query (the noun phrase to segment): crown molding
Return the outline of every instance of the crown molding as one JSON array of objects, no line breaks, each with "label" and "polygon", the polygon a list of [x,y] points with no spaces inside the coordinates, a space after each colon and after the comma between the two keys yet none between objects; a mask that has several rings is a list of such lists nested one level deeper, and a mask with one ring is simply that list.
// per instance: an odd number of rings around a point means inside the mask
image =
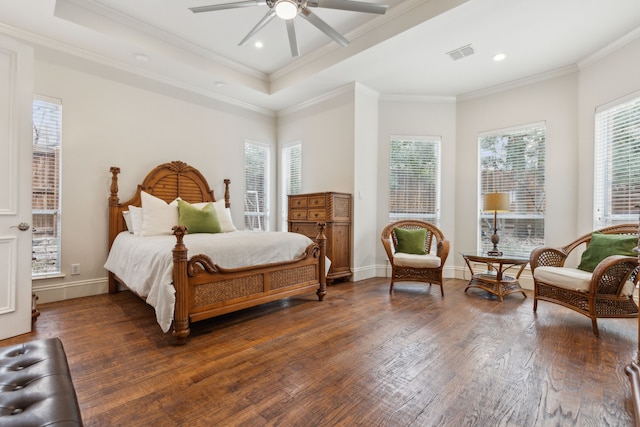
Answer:
[{"label": "crown molding", "polygon": [[635,29],[613,42],[582,60],[577,63],[578,69],[583,69],[597,62],[631,42],[640,37],[640,27]]},{"label": "crown molding", "polygon": [[352,93],[356,90],[357,82],[352,82],[347,84],[316,97],[308,100],[301,103],[278,111],[277,116],[281,117],[289,115],[303,110],[319,104],[345,94]]},{"label": "crown molding", "polygon": [[506,83],[475,91],[463,94],[456,97],[456,101],[463,101],[481,97],[502,92],[548,80],[577,72],[578,68],[576,64],[573,64],[562,68],[546,72],[520,79],[514,80]]},{"label": "crown molding", "polygon": [[420,95],[398,94],[384,94],[380,96],[380,101],[405,102],[435,103],[456,103],[456,96],[440,96]]},{"label": "crown molding", "polygon": [[46,48],[120,71],[183,90],[227,104],[247,110],[269,116],[276,116],[274,111],[243,102],[237,99],[219,94],[201,86],[190,84],[184,81],[172,78],[127,64],[62,42],[1,23],[0,24],[0,33],[4,34],[13,38],[22,40],[36,47],[40,46]]},{"label": "crown molding", "polygon": [[[208,49],[179,37],[157,27],[117,11],[93,0],[56,0],[54,15],[59,18],[87,28],[88,23],[92,30],[103,32],[112,32],[116,36],[122,33],[123,29],[136,40],[141,40],[145,41],[144,45],[155,46],[159,40],[163,45],[159,48],[173,47],[185,51],[212,62],[219,66],[223,66],[266,82],[268,79],[266,74],[217,54]],[[114,28],[114,24],[121,27],[120,29]]]}]

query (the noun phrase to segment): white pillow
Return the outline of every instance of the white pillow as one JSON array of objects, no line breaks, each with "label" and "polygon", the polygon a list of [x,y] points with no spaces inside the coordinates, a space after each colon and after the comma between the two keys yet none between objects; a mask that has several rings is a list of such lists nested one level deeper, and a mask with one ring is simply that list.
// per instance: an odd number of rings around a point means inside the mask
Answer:
[{"label": "white pillow", "polygon": [[133,229],[131,217],[129,211],[123,211],[122,213],[127,229],[129,232],[129,233],[133,234]]},{"label": "white pillow", "polygon": [[127,227],[128,227],[130,232],[131,232],[135,235],[139,235],[142,229],[143,215],[143,209],[129,204],[129,214],[131,226],[129,229],[129,223],[127,223]]},{"label": "white pillow", "polygon": [[140,234],[141,236],[164,235],[170,235],[173,233],[172,228],[178,224],[178,212],[177,203],[168,204],[163,200],[142,191],[141,193],[143,214],[142,228]]},{"label": "white pillow", "polygon": [[232,232],[237,230],[232,221],[230,209],[225,207],[225,200],[220,200],[213,203],[216,210],[221,230],[221,232]]}]

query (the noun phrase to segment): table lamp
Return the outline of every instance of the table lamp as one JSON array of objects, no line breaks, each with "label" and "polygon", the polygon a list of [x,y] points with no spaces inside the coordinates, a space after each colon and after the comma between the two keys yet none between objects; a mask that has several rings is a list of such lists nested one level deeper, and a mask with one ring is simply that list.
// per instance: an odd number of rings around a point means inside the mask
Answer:
[{"label": "table lamp", "polygon": [[493,244],[493,248],[486,253],[490,256],[500,256],[503,254],[497,247],[499,241],[499,237],[497,233],[497,212],[505,212],[509,211],[510,205],[510,195],[506,192],[496,192],[492,193],[488,193],[484,194],[483,207],[485,211],[494,211],[494,219],[493,234],[491,237],[491,241]]}]

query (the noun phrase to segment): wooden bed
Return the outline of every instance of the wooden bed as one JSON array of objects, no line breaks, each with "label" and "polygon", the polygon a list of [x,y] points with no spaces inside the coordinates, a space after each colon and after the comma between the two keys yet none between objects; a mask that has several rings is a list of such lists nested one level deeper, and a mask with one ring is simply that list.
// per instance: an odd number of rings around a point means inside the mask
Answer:
[{"label": "wooden bed", "polygon": [[[185,227],[176,225],[173,229],[176,241],[173,251],[173,284],[176,298],[172,328],[172,333],[179,344],[184,344],[190,332],[190,323],[276,300],[316,290],[317,298],[322,301],[326,293],[326,277],[325,266],[326,238],[324,234],[325,223],[319,223],[317,242],[308,246],[305,253],[296,260],[241,268],[223,269],[207,256],[198,254],[188,258],[188,250],[183,241],[186,231]],[[118,167],[110,167],[112,175],[109,202],[109,229],[108,234],[109,250],[120,232],[127,230],[123,215],[130,205],[141,207],[141,190],[169,203],[178,197],[190,203],[215,202],[214,193],[201,173],[195,168],[179,161],[159,165],[149,172],[132,197],[121,204],[118,194]],[[114,274],[109,271],[109,293],[116,293],[120,285],[128,286]],[[225,206],[229,207],[229,180],[225,178]]]}]

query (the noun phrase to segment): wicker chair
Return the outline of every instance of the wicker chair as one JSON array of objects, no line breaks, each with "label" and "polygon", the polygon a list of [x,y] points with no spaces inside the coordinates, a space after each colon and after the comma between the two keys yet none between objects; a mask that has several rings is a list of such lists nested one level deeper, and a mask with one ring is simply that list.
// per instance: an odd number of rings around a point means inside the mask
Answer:
[{"label": "wicker chair", "polygon": [[[533,311],[536,312],[538,300],[552,302],[567,307],[590,318],[594,334],[598,336],[597,318],[633,318],[638,316],[638,308],[633,299],[633,290],[638,281],[638,257],[615,255],[607,257],[598,264],[592,273],[564,266],[566,259],[573,250],[583,245],[587,247],[590,243],[592,234],[590,233],[561,248],[538,247],[530,253],[530,266],[534,282],[534,300]],[[638,224],[624,224],[604,228],[596,231],[605,234],[624,234],[636,236],[638,232]]]},{"label": "wicker chair", "polygon": [[[386,225],[381,234],[381,239],[392,268],[389,293],[393,292],[394,282],[401,281],[425,282],[439,285],[441,289],[441,295],[444,296],[443,283],[443,268],[449,252],[449,241],[445,239],[444,233],[432,224],[417,220],[403,220]],[[395,252],[398,245],[398,239],[394,230],[399,228],[410,230],[423,229],[427,232],[424,243],[425,255],[416,255]]]}]

